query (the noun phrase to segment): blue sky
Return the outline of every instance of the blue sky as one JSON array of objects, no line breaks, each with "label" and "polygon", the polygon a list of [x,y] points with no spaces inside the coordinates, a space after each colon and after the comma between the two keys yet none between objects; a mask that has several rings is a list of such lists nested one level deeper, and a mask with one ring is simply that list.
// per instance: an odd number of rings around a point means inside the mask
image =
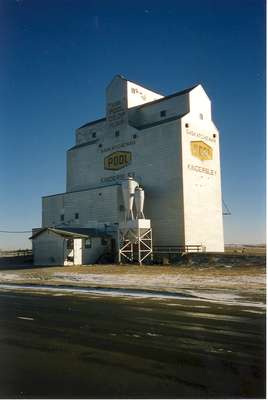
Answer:
[{"label": "blue sky", "polygon": [[[265,3],[261,0],[202,0],[152,1],[52,0],[2,0],[0,6],[0,129],[1,135],[0,158],[1,162],[0,175],[0,230],[19,231],[41,226],[41,196],[65,191],[65,178],[66,166],[65,151],[74,144],[74,130],[84,123],[104,116],[105,87],[115,74],[122,74],[127,78],[164,94],[168,94],[201,83],[212,100],[213,119],[221,134],[222,189],[224,199],[233,215],[224,217],[225,243],[260,243],[265,241]],[[0,234],[0,248],[30,247],[26,234]]]}]

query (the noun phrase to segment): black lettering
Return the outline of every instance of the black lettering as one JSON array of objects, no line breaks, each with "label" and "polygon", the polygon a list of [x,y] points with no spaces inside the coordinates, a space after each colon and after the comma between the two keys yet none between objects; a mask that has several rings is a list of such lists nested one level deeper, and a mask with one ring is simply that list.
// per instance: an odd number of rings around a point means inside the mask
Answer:
[{"label": "black lettering", "polygon": [[125,160],[125,155],[121,154],[119,157],[119,164],[122,165],[124,164]]}]

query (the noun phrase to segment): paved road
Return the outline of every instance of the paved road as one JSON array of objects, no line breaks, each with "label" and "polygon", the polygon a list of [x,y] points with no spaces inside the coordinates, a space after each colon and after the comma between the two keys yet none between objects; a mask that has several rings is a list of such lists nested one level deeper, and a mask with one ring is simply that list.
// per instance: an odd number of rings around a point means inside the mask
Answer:
[{"label": "paved road", "polygon": [[265,397],[265,316],[259,309],[251,307],[232,306],[195,300],[154,299],[156,300],[112,297],[76,296],[4,292],[0,292],[0,398],[22,397],[29,398],[131,398],[260,398]]}]

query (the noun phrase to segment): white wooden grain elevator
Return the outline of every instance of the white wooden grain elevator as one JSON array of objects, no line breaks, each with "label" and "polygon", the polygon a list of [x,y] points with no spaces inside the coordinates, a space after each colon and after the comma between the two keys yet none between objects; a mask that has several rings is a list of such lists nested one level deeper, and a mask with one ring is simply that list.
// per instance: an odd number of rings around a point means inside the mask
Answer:
[{"label": "white wooden grain elevator", "polygon": [[[87,123],[76,130],[74,146],[67,151],[67,179],[66,192],[44,197],[42,201],[42,229],[33,229],[33,249],[35,263],[40,265],[72,263],[85,264],[96,262],[103,253],[117,251],[120,232],[127,221],[150,221],[139,223],[151,229],[154,247],[173,246],[190,250],[197,246],[205,252],[224,252],[222,209],[220,156],[219,149],[219,133],[211,118],[211,103],[201,84],[188,89],[165,96],[147,89],[118,75],[113,78],[106,90],[106,117]],[[128,200],[123,192],[129,177],[135,184],[135,192],[130,199],[132,203],[128,211]],[[138,191],[145,193],[144,210],[140,195]],[[127,222],[131,225],[139,226],[138,222]],[[134,210],[136,215],[125,215]]]}]

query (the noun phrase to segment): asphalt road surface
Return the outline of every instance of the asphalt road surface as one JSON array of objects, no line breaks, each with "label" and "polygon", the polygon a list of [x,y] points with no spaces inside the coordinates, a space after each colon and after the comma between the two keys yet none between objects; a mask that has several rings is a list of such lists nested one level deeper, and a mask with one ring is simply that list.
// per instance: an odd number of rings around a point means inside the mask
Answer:
[{"label": "asphalt road surface", "polygon": [[102,296],[75,296],[56,294],[38,294],[7,292],[1,291],[0,296],[0,398],[221,398],[265,398],[265,316],[258,308],[185,299],[152,299]]}]

